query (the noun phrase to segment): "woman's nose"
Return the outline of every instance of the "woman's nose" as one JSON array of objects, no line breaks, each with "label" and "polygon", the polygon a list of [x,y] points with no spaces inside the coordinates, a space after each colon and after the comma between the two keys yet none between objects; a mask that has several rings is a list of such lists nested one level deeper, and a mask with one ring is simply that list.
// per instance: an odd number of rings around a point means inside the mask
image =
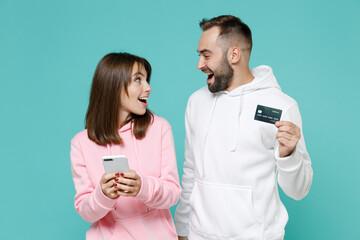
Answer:
[{"label": "woman's nose", "polygon": [[146,82],[146,85],[144,90],[145,92],[149,92],[149,94],[152,90],[152,89],[148,82]]}]

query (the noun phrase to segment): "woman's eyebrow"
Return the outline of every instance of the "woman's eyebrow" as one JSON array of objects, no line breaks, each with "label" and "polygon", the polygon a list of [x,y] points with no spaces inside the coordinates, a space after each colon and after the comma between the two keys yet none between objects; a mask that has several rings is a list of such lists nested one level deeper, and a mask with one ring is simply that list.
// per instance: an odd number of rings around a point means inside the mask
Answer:
[{"label": "woman's eyebrow", "polygon": [[145,75],[141,72],[139,71],[135,73],[134,72],[133,76],[140,75],[144,76]]}]

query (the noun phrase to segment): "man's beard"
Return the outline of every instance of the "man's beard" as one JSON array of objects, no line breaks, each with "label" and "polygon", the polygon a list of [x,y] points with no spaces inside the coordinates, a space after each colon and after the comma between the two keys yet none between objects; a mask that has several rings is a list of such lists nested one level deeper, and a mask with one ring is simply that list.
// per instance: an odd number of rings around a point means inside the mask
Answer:
[{"label": "man's beard", "polygon": [[214,76],[214,83],[210,84],[208,84],[208,88],[210,92],[214,93],[225,90],[229,85],[232,80],[234,72],[229,63],[225,55],[223,58],[222,64],[215,70],[215,72],[210,69],[209,70],[213,72]]}]

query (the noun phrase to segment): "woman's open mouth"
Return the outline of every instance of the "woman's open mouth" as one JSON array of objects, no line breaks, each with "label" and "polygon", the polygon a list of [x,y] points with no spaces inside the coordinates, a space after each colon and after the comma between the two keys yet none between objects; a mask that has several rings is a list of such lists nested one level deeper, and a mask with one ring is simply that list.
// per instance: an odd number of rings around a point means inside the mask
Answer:
[{"label": "woman's open mouth", "polygon": [[146,97],[142,98],[137,99],[142,103],[142,105],[146,108],[148,105],[147,100],[149,99]]},{"label": "woman's open mouth", "polygon": [[138,100],[144,103],[147,103],[147,99],[149,98],[139,98]]}]

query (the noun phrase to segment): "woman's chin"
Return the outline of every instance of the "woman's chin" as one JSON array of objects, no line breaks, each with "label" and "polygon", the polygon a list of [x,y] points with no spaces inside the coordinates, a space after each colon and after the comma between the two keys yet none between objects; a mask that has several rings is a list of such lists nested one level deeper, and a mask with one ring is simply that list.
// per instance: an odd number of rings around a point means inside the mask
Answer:
[{"label": "woman's chin", "polygon": [[143,110],[133,111],[132,114],[141,116],[145,114],[146,113],[146,109]]}]

